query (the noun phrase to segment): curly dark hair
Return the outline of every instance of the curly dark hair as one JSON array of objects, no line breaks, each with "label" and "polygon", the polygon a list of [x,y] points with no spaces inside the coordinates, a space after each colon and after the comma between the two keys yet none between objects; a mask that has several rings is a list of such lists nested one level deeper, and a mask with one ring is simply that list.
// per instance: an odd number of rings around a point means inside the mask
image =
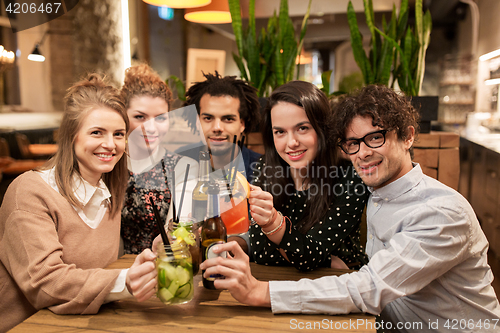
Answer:
[{"label": "curly dark hair", "polygon": [[[260,121],[260,106],[257,94],[257,89],[251,86],[245,81],[236,78],[236,76],[230,76],[222,77],[216,70],[214,74],[208,73],[203,75],[206,79],[205,81],[197,82],[189,88],[185,95],[186,99],[185,105],[195,105],[199,116],[200,110],[200,100],[206,94],[214,97],[229,96],[236,98],[240,100],[239,114],[245,125],[245,132],[249,132],[258,128]],[[196,119],[193,117],[189,117],[190,113],[184,112],[183,115],[194,132],[196,131]]]},{"label": "curly dark hair", "polygon": [[407,128],[412,125],[415,130],[415,138],[419,130],[419,121],[420,117],[418,113],[411,104],[410,100],[401,93],[398,93],[386,86],[380,85],[368,85],[353,93],[343,97],[333,106],[334,122],[333,139],[337,142],[345,138],[345,134],[346,130],[356,116],[370,116],[373,120],[371,124],[389,130],[395,130],[400,140],[406,140],[409,133]]}]

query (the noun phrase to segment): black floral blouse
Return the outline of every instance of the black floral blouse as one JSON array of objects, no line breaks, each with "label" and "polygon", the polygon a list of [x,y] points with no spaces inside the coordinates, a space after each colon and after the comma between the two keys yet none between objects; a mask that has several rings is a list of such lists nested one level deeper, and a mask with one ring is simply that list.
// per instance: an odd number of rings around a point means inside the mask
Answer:
[{"label": "black floral blouse", "polygon": [[[349,163],[344,166],[336,186],[331,186],[336,195],[326,215],[318,222],[304,235],[296,227],[304,216],[307,205],[309,190],[297,191],[291,195],[289,201],[281,211],[283,215],[288,217],[286,221],[285,233],[279,246],[269,240],[258,225],[251,226],[250,231],[251,254],[256,263],[267,265],[292,265],[302,271],[308,271],[320,267],[331,267],[331,255],[337,256],[352,269],[359,269],[361,265],[366,264],[368,260],[364,248],[360,243],[360,221],[369,193],[366,187],[354,170],[353,166]],[[260,174],[260,169],[265,167],[261,158],[254,174]],[[281,255],[279,248],[284,250],[290,262]],[[257,177],[254,182],[258,181]]]},{"label": "black floral blouse", "polygon": [[153,195],[161,218],[164,223],[170,206],[171,198],[171,174],[179,160],[184,157],[173,153],[167,152],[162,159],[153,168],[146,172],[142,173],[137,173],[129,172],[129,179],[122,211],[121,226],[121,234],[124,245],[124,250],[126,254],[138,254],[147,248],[151,248],[154,238],[161,233],[155,220],[150,198]]}]

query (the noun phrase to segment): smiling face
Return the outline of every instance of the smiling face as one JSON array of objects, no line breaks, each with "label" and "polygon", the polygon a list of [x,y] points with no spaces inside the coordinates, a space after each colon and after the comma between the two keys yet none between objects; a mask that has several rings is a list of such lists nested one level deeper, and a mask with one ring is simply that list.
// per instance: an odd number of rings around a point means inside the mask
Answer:
[{"label": "smiling face", "polygon": [[286,102],[279,102],[271,109],[271,117],[274,145],[280,157],[293,169],[298,170],[308,167],[315,158],[318,152],[318,137],[308,118],[304,109],[294,104]]},{"label": "smiling face", "polygon": [[150,152],[155,152],[159,146],[162,139],[169,129],[169,123],[167,114],[169,110],[167,102],[162,98],[143,95],[144,96],[136,96],[131,99],[127,110],[127,114],[130,122],[130,129],[129,146],[131,150],[131,155],[141,158],[148,156]]},{"label": "smiling face", "polygon": [[125,149],[126,127],[124,120],[118,112],[109,108],[102,107],[90,111],[82,123],[75,137],[74,148],[75,153],[78,163],[81,176],[92,185],[96,185],[103,174],[112,171],[115,165],[121,158]]},{"label": "smiling face", "polygon": [[[414,128],[410,126],[410,134],[405,141],[398,139],[396,132],[394,130],[388,131],[385,135],[386,141],[380,148],[368,148],[364,142],[360,142],[360,148],[358,152],[349,156],[357,172],[365,184],[372,187],[376,190],[396,180],[404,175],[412,169],[411,157],[409,151],[413,143],[414,135]],[[373,125],[371,117],[356,116],[347,128],[345,134],[345,139],[360,139],[369,133],[381,130],[382,128]]]},{"label": "smiling face", "polygon": [[213,156],[221,156],[229,154],[233,148],[233,136],[237,135],[237,140],[241,139],[241,136],[245,129],[244,121],[240,117],[239,111],[240,103],[239,99],[229,96],[212,96],[206,93],[200,100],[200,123],[207,143]]}]

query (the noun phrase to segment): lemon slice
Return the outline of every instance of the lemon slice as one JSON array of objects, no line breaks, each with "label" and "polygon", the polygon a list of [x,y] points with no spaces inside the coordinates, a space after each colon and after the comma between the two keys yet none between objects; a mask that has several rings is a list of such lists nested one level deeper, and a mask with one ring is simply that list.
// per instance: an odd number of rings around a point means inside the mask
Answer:
[{"label": "lemon slice", "polygon": [[245,192],[247,198],[249,198],[250,192],[250,186],[246,178],[243,174],[238,171],[236,173],[236,179],[238,182],[242,187]]}]

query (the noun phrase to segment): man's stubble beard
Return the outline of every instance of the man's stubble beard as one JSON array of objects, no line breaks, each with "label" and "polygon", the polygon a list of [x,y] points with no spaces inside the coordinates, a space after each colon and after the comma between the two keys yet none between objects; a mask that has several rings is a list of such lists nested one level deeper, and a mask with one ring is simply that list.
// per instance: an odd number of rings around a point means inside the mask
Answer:
[{"label": "man's stubble beard", "polygon": [[219,157],[227,155],[231,153],[231,150],[232,144],[230,144],[226,147],[214,147],[216,148],[210,147],[211,155]]}]

